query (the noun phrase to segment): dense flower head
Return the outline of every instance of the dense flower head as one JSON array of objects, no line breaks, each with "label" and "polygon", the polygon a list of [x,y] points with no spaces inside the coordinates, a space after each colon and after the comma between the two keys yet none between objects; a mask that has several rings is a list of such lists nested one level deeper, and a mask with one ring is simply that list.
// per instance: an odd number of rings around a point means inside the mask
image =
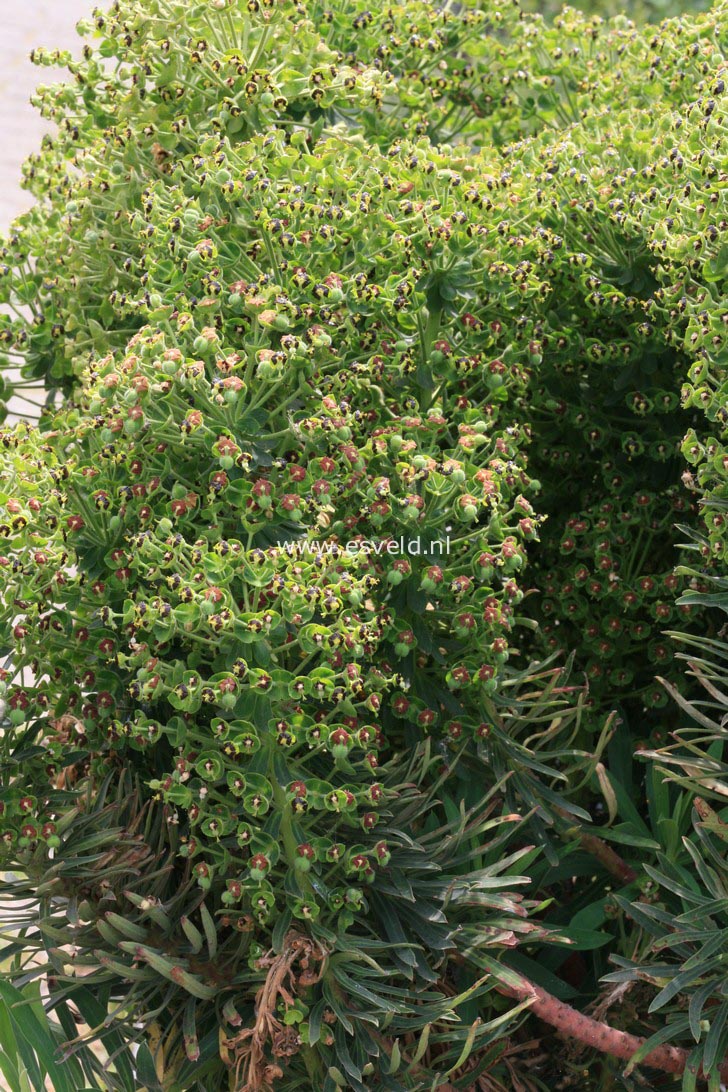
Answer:
[{"label": "dense flower head", "polygon": [[[98,38],[79,60],[37,52],[39,64],[69,63],[74,82],[38,92],[42,109],[62,127],[28,168],[27,183],[41,201],[13,230],[1,290],[34,310],[31,321],[7,316],[1,338],[32,375],[70,391],[93,357],[124,351],[130,332],[173,317],[176,336],[190,331],[188,374],[216,362],[215,396],[234,406],[258,378],[274,379],[313,350],[327,372],[327,393],[366,429],[374,420],[366,395],[381,385],[431,384],[427,416],[456,424],[464,452],[480,445],[475,419],[517,429],[519,452],[531,435],[531,472],[543,485],[545,524],[532,578],[541,595],[530,602],[542,625],[539,653],[580,644],[598,709],[617,679],[626,677],[646,624],[654,642],[686,612],[656,618],[656,604],[678,558],[668,527],[697,521],[697,498],[679,469],[686,451],[704,489],[723,473],[721,435],[706,435],[705,414],[716,401],[705,354],[720,353],[725,326],[705,295],[720,280],[721,188],[713,165],[724,89],[721,9],[649,30],[568,11],[551,26],[511,5],[502,9],[399,4],[377,19],[362,0],[341,11],[289,3],[197,5],[175,24],[175,5],[118,3],[79,29]],[[367,530],[346,514],[346,537],[385,527],[393,509],[410,532],[422,518],[420,484],[430,467],[410,467],[413,488],[394,501],[377,485]],[[481,482],[461,494],[452,514],[461,523],[479,519],[498,486]],[[605,631],[615,595],[628,616],[620,643]],[[294,489],[274,502],[298,521],[309,517]],[[238,358],[240,334],[256,329],[256,367]],[[524,510],[516,534],[525,543],[538,537],[539,522]],[[255,62],[224,44],[234,28],[244,31]],[[375,446],[401,444],[405,462],[409,439],[400,429],[374,437]],[[428,324],[424,309],[459,316],[450,338],[441,321]],[[720,513],[707,523],[712,557],[720,558]],[[185,416],[179,427],[189,438],[205,426],[197,409]],[[114,82],[107,79],[103,55],[118,55],[125,65]],[[629,684],[635,697],[651,685],[651,664]],[[369,321],[380,308],[396,316],[395,331]],[[598,637],[586,632],[579,614],[597,611]],[[294,42],[285,69],[275,63],[282,40]],[[578,582],[581,608],[568,590],[585,565],[590,578]],[[363,248],[349,231],[353,219],[367,228]],[[376,169],[365,152],[375,142],[384,159]],[[323,473],[310,486],[318,497],[331,485]],[[634,123],[660,104],[656,126]],[[45,231],[47,216],[61,216],[62,232]],[[404,419],[412,409],[405,395],[396,407]],[[174,497],[174,513],[183,515],[188,501]],[[304,428],[329,428],[315,417]]]},{"label": "dense flower head", "polygon": [[[485,431],[466,409],[449,447],[439,412],[404,413],[396,398],[399,373],[393,353],[376,378],[337,402],[327,369],[355,351],[341,312],[320,345],[307,335],[313,329],[285,268],[277,286],[265,272],[241,299],[254,301],[250,323],[233,318],[232,341],[195,360],[201,336],[190,313],[170,316],[171,333],[148,326],[132,339],[125,354],[110,354],[89,368],[78,398],[42,432],[29,428],[3,437],[12,456],[9,542],[15,561],[6,583],[7,616],[14,615],[15,663],[32,666],[39,678],[32,702],[76,718],[80,730],[101,749],[163,749],[169,768],[152,783],[161,800],[195,815],[214,859],[221,835],[249,817],[291,805],[273,786],[303,780],[308,763],[317,788],[304,794],[307,811],[331,810],[351,825],[373,826],[369,793],[400,693],[407,693],[412,726],[435,725],[418,717],[433,686],[459,692],[458,704],[476,721],[484,665],[504,662],[516,587],[510,577],[522,559],[516,500],[528,486],[513,432]],[[425,592],[422,579],[449,543],[450,584]],[[263,292],[290,318],[285,333],[260,322]],[[220,792],[233,794],[237,819],[203,819]],[[233,399],[220,388],[221,366],[242,379]],[[407,642],[402,628],[414,602],[421,619]],[[495,489],[484,495],[476,477],[483,464]],[[282,359],[272,377],[264,371],[272,355]],[[442,668],[440,648],[450,651],[450,670]],[[203,853],[207,844],[196,835],[194,853]],[[404,552],[399,558],[382,548],[391,545]],[[475,511],[463,516],[463,497]],[[491,563],[479,563],[486,545]],[[215,321],[207,307],[202,322]]]},{"label": "dense flower head", "polygon": [[[491,275],[489,255],[477,245],[486,210],[464,208],[445,155],[425,145],[404,145],[381,157],[344,132],[298,148],[274,128],[241,144],[216,135],[179,161],[178,180],[151,181],[131,225],[146,271],[143,282],[110,296],[135,330],[126,343],[87,360],[72,397],[40,424],[3,431],[4,540],[2,605],[14,668],[34,672],[32,689],[8,680],[9,721],[18,736],[30,727],[37,742],[24,774],[34,793],[19,800],[11,773],[1,824],[7,854],[30,858],[59,847],[55,822],[70,774],[93,786],[131,767],[150,808],[168,823],[171,858],[225,926],[253,939],[245,965],[257,985],[265,975],[258,958],[276,942],[281,914],[329,948],[360,925],[370,889],[386,884],[405,843],[391,821],[402,791],[393,788],[392,762],[430,747],[453,764],[465,747],[475,762],[493,764],[486,791],[495,791],[511,744],[506,732],[483,736],[483,708],[511,654],[520,572],[538,524],[523,452],[529,434],[505,408],[526,390],[531,320],[509,327],[497,322],[498,301],[478,288],[482,277],[511,277],[507,264]],[[186,964],[173,973],[193,994],[206,991]],[[536,276],[524,278],[522,292],[540,299]],[[241,1004],[252,1004],[256,990],[239,984]],[[472,286],[465,305],[451,283]]]}]

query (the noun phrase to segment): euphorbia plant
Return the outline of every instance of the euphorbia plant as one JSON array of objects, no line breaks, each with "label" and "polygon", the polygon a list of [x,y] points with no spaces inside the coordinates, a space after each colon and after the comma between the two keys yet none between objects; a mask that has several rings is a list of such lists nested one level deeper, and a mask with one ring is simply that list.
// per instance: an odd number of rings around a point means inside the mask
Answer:
[{"label": "euphorbia plant", "polygon": [[[522,430],[528,421],[535,438],[532,453],[549,520],[534,575],[541,599],[530,608],[541,624],[538,652],[578,647],[595,709],[591,730],[599,730],[614,700],[651,726],[658,720],[642,710],[665,702],[654,672],[669,670],[674,651],[662,631],[690,607],[675,608],[677,554],[668,528],[696,517],[694,500],[681,482],[677,446],[693,421],[677,405],[687,365],[655,290],[660,282],[652,257],[665,242],[650,235],[660,157],[673,164],[668,145],[657,156],[654,133],[631,125],[659,105],[669,135],[667,111],[694,97],[720,61],[693,48],[695,35],[714,41],[722,26],[719,13],[698,18],[688,31],[678,24],[639,33],[623,19],[609,23],[569,13],[550,28],[516,8],[452,11],[408,3],[389,9],[380,27],[363,1],[336,13],[318,5],[199,5],[181,7],[165,3],[115,5],[80,27],[99,41],[77,61],[39,49],[37,62],[69,64],[71,83],[39,90],[38,103],[61,130],[27,166],[27,184],[39,201],[7,241],[2,291],[12,306],[1,339],[26,376],[70,392],[92,354],[120,348],[176,284],[160,274],[173,260],[144,235],[150,200],[175,203],[181,157],[192,157],[206,141],[225,137],[234,147],[275,123],[293,148],[304,149],[329,125],[343,126],[387,150],[404,137],[502,148],[478,161],[447,153],[439,168],[451,171],[464,206],[482,206],[481,239],[492,253],[479,272],[453,239],[453,261],[419,287],[465,303],[462,312],[490,328],[490,337],[474,339],[492,371],[488,391],[472,387],[469,372],[461,373],[465,397],[493,405],[502,369],[531,369],[531,405],[512,399],[506,419]],[[120,59],[111,79],[104,56]],[[282,42],[294,44],[282,60]]]},{"label": "euphorbia plant", "polygon": [[[26,375],[71,390],[91,352],[121,346],[150,310],[135,288],[148,282],[147,250],[133,225],[145,209],[147,185],[175,188],[174,160],[216,134],[237,143],[275,123],[301,144],[327,124],[343,124],[385,147],[404,135],[502,145],[503,158],[482,162],[484,187],[463,189],[468,201],[485,202],[500,249],[485,285],[475,286],[468,264],[455,262],[445,292],[496,294],[504,334],[494,346],[496,362],[511,341],[510,326],[530,301],[520,282],[530,264],[539,269],[542,292],[551,294],[544,321],[536,327],[535,407],[526,413],[536,430],[537,476],[546,484],[549,531],[540,563],[544,632],[552,646],[570,647],[578,636],[599,712],[611,691],[660,704],[651,676],[673,656],[660,631],[671,618],[674,551],[662,532],[673,519],[690,517],[691,499],[678,480],[676,447],[690,423],[675,410],[684,363],[673,348],[663,354],[665,331],[655,317],[650,247],[603,178],[630,179],[635,200],[655,207],[651,136],[632,132],[629,119],[661,102],[663,110],[687,100],[705,75],[706,62],[681,27],[637,34],[624,20],[609,24],[571,14],[549,29],[514,8],[453,13],[426,5],[394,7],[383,24],[386,46],[364,2],[335,13],[313,6],[309,15],[289,4],[186,7],[178,32],[169,30],[179,12],[174,4],[116,5],[81,28],[99,39],[97,52],[87,46],[80,61],[38,50],[38,63],[69,62],[72,83],[40,90],[38,101],[61,131],[28,166],[27,185],[40,200],[7,241],[2,291],[13,306],[32,306],[31,320],[11,312],[1,338]],[[645,667],[633,680],[634,641],[650,644]],[[714,15],[695,23],[707,41],[721,25]],[[112,80],[102,60],[106,54],[121,60]],[[294,26],[293,47],[282,64],[279,51]],[[580,456],[560,443],[567,428]],[[587,623],[579,612],[579,602],[593,614]],[[594,58],[582,42],[599,42]],[[248,56],[232,46],[244,40]],[[570,125],[570,143],[558,137]]]},{"label": "euphorbia plant", "polygon": [[[93,16],[98,47],[70,66],[76,84],[38,96],[62,129],[26,169],[38,203],[7,240],[2,340],[11,359],[66,400],[36,427],[2,433],[3,614],[8,661],[2,826],[9,861],[28,874],[16,893],[39,903],[18,920],[52,959],[50,1004],[67,1028],[73,1002],[93,1028],[115,1017],[142,1046],[136,1075],[147,1087],[206,1088],[229,1077],[233,1087],[414,1087],[451,1077],[466,1088],[488,1061],[470,1054],[505,1032],[509,1004],[480,973],[568,1033],[622,1056],[635,1039],[598,1026],[505,968],[508,949],[553,921],[556,850],[544,827],[586,817],[557,791],[580,765],[582,803],[594,800],[593,762],[571,748],[573,730],[600,729],[614,704],[660,706],[654,676],[673,656],[663,632],[684,578],[704,588],[705,573],[673,574],[675,516],[696,523],[696,479],[679,475],[678,441],[712,495],[711,543],[700,541],[704,561],[722,557],[722,316],[712,295],[723,274],[720,245],[721,13],[649,32],[567,16],[549,33],[514,9],[452,12],[406,3],[377,20],[360,4],[335,12],[284,4],[128,2]],[[530,672],[523,653],[570,647],[590,679],[589,718],[556,668]],[[529,906],[508,893],[536,838],[548,847]],[[636,869],[576,828],[611,880],[633,884]],[[67,947],[104,1000],[101,1018],[59,951]],[[130,1062],[109,1032],[112,1087],[126,1088]],[[590,860],[579,867],[604,903],[605,874]],[[686,1054],[666,1048],[649,1062],[685,1069]],[[634,117],[653,111],[655,123],[635,130]],[[615,797],[603,766],[598,783]]]},{"label": "euphorbia plant", "polygon": [[[228,1072],[234,1088],[364,1086],[372,1074],[385,1088],[413,1087],[427,1075],[461,1070],[474,1046],[490,1042],[506,1018],[496,1005],[487,1024],[466,1026],[457,1009],[485,989],[477,968],[464,976],[453,959],[543,932],[509,891],[515,862],[531,852],[523,837],[512,855],[497,852],[526,810],[547,819],[561,800],[551,785],[575,757],[564,749],[552,774],[522,735],[534,689],[509,721],[493,699],[508,654],[526,542],[538,533],[517,426],[499,426],[500,407],[524,389],[515,349],[495,368],[482,347],[499,335],[456,300],[457,276],[476,276],[489,259],[478,244],[481,208],[461,209],[459,176],[433,147],[409,145],[384,158],[346,133],[322,138],[314,146],[273,128],[241,144],[213,137],[175,163],[175,179],[149,184],[131,226],[147,268],[143,283],[122,304],[147,320],[122,350],[92,359],[71,399],[42,426],[4,432],[3,609],[14,671],[32,670],[33,686],[7,678],[4,838],[10,856],[44,892],[36,936],[73,943],[86,974],[153,1044],[152,1019],[164,1029],[153,1058],[169,1088],[207,1087]],[[76,995],[76,973],[54,967],[55,1006]],[[84,844],[101,852],[107,876],[78,860]],[[550,676],[540,717],[564,706]],[[426,1028],[422,1047],[396,1041]]]}]

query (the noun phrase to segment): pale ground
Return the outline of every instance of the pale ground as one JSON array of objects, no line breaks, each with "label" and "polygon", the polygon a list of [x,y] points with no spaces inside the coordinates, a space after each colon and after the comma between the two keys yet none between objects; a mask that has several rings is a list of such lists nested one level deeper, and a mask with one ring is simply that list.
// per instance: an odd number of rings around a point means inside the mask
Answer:
[{"label": "pale ground", "polygon": [[[74,29],[77,20],[90,14],[97,0],[0,0],[0,233],[5,232],[13,218],[30,205],[30,196],[19,187],[21,163],[30,153],[38,149],[46,124],[29,102],[29,96],[37,84],[55,82],[60,76],[60,70],[35,67],[28,58],[31,48],[41,45],[78,51],[81,41]],[[23,406],[11,403],[10,410],[22,416]]]},{"label": "pale ground", "polygon": [[96,0],[0,0],[0,230],[5,230],[13,216],[28,206],[28,196],[19,189],[20,165],[27,155],[38,148],[45,124],[29,103],[29,97],[36,84],[54,82],[54,70],[35,67],[27,58],[32,47],[41,45],[78,51],[81,41],[74,29],[77,20],[90,14]]}]

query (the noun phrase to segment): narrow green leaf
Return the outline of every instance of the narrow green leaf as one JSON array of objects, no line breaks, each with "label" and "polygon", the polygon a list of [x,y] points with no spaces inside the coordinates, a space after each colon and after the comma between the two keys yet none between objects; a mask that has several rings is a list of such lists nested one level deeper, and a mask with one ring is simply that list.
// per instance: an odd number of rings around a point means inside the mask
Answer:
[{"label": "narrow green leaf", "polygon": [[690,985],[720,966],[720,958],[715,958],[699,964],[677,974],[656,996],[652,1001],[648,1009],[649,1013],[657,1011]]},{"label": "narrow green leaf", "polygon": [[132,922],[120,915],[108,910],[105,915],[106,921],[116,930],[129,939],[141,942],[148,940],[148,932],[144,927]]},{"label": "narrow green leaf", "polygon": [[198,954],[202,949],[204,942],[204,936],[196,926],[190,921],[188,917],[183,915],[180,919],[180,924],[194,954]]},{"label": "narrow green leaf", "polygon": [[137,1078],[147,1092],[163,1092],[162,1086],[159,1082],[153,1057],[149,1048],[146,1043],[142,1043],[139,1048],[136,1055],[136,1064]]},{"label": "narrow green leaf", "polygon": [[389,1066],[386,1072],[391,1075],[397,1073],[401,1064],[401,1050],[399,1044],[399,1040],[395,1040],[392,1046],[389,1058]]},{"label": "narrow green leaf", "polygon": [[[2,1046],[0,1049],[0,1071],[7,1086],[7,1092],[19,1092],[20,1082],[17,1064],[11,1060],[14,1056],[17,1060],[17,1050],[14,1038],[5,1039],[4,1034],[0,1040]],[[8,1034],[12,1037],[12,1030],[10,1029]]]},{"label": "narrow green leaf", "polygon": [[200,979],[193,975],[179,962],[174,961],[166,957],[159,952],[144,945],[137,945],[132,942],[122,942],[119,947],[137,958],[145,960],[151,967],[168,980],[180,986],[192,995],[201,999],[210,1000],[216,996],[218,992],[216,988],[205,984]]},{"label": "narrow green leaf", "polygon": [[137,1087],[129,1053],[120,1032],[107,1025],[108,1013],[106,1006],[85,987],[79,987],[69,994],[69,999],[78,1009],[84,1021],[98,1036],[109,1055],[114,1054],[116,1071],[125,1092],[136,1092]]},{"label": "narrow green leaf", "polygon": [[712,996],[715,991],[715,984],[712,980],[699,987],[691,995],[688,1010],[691,1034],[697,1042],[701,1039],[702,1035],[700,1024],[703,1009],[708,999]]},{"label": "narrow green leaf", "polygon": [[710,1074],[717,1062],[722,1061],[728,1045],[728,1001],[723,1001],[717,1010],[711,1012],[711,1025],[706,1037],[703,1052],[703,1065],[706,1073]]},{"label": "narrow green leaf", "polygon": [[55,1059],[56,1046],[47,1024],[41,1023],[28,1000],[23,994],[8,983],[0,979],[0,998],[9,1008],[9,1017],[15,1033],[16,1043],[29,1076],[41,1080],[41,1072],[52,1079],[55,1092],[75,1092],[67,1069],[57,1063]]},{"label": "narrow green leaf", "polygon": [[200,913],[208,950],[211,960],[217,955],[218,942],[217,933],[214,920],[203,902],[200,906]]},{"label": "narrow green leaf", "polygon": [[450,1069],[446,1071],[446,1076],[449,1076],[460,1068],[468,1058],[471,1053],[476,1034],[481,1021],[477,1019],[470,1028],[466,1039],[460,1054],[456,1062]]},{"label": "narrow green leaf", "polygon": [[197,1036],[196,1017],[196,1000],[192,997],[188,999],[183,1012],[183,1037],[186,1056],[190,1061],[195,1062],[200,1058],[200,1048]]},{"label": "narrow green leaf", "polygon": [[432,1024],[425,1024],[422,1029],[417,1048],[413,1056],[413,1060],[416,1066],[420,1058],[424,1057],[430,1040],[430,1033],[432,1030]]}]

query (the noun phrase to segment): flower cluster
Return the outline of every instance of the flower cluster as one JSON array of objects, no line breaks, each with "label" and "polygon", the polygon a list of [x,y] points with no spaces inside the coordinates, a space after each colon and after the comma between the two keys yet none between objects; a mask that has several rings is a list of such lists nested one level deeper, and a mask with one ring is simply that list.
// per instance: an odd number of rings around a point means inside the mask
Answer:
[{"label": "flower cluster", "polygon": [[[277,4],[199,6],[185,14],[184,33],[172,32],[175,4],[116,5],[79,29],[100,41],[78,61],[38,51],[39,64],[69,64],[74,83],[39,90],[38,103],[61,130],[27,166],[27,184],[43,201],[18,223],[4,253],[6,299],[32,309],[32,319],[6,316],[0,338],[27,378],[72,389],[92,357],[121,352],[133,331],[174,316],[175,336],[192,331],[184,350],[207,362],[254,324],[260,356],[255,372],[230,359],[218,378],[218,394],[233,406],[253,378],[279,376],[290,360],[313,376],[312,348],[329,376],[324,392],[336,402],[355,391],[360,424],[372,425],[363,390],[414,385],[430,395],[397,397],[400,416],[425,406],[431,419],[465,408],[473,417],[512,428],[520,452],[531,430],[531,473],[542,483],[546,524],[532,579],[541,594],[531,609],[541,624],[538,652],[580,646],[596,712],[616,699],[659,707],[665,698],[652,676],[669,668],[674,649],[663,633],[690,612],[674,602],[688,582],[675,576],[674,523],[697,523],[697,496],[682,472],[679,444],[694,466],[708,450],[712,467],[723,473],[721,440],[700,427],[712,388],[690,354],[721,350],[722,320],[705,303],[705,281],[719,289],[720,220],[707,129],[719,125],[721,55],[695,47],[721,33],[720,12],[697,17],[690,31],[679,24],[639,33],[624,20],[604,21],[566,12],[552,28],[516,9],[440,11],[429,4],[393,6],[381,26],[362,1],[342,11]],[[418,520],[423,467],[410,465],[412,488],[402,502],[406,531]],[[376,139],[388,164],[372,171],[363,155],[354,174],[340,167]],[[370,499],[371,526],[379,532],[391,504],[381,481]],[[380,245],[376,267],[348,230],[353,216]],[[538,531],[526,499],[510,551]],[[453,665],[452,686],[493,665],[475,659]],[[462,490],[460,519],[483,505],[480,482]],[[439,150],[431,142],[445,137],[486,148],[479,161],[470,149]],[[662,105],[660,138],[632,121]],[[346,147],[315,145],[326,123],[339,126]],[[369,320],[379,308],[397,315],[396,330],[373,330]],[[274,62],[295,25],[294,46],[285,70]],[[458,338],[448,337],[439,315],[458,311]],[[119,56],[124,70],[109,82],[105,55]],[[231,35],[248,41],[250,56],[224,47]],[[46,231],[49,206],[62,218],[63,232]],[[301,519],[310,515],[291,494],[281,502]],[[323,157],[327,176],[312,189],[307,182]],[[704,186],[684,174],[697,155]],[[678,400],[687,373],[701,389]],[[460,380],[458,395],[442,381],[453,367]],[[341,245],[357,248],[356,259],[341,265]],[[406,453],[409,438],[398,424],[391,432]],[[697,286],[689,293],[683,283],[686,259]],[[367,534],[351,511],[344,526]]]},{"label": "flower cluster", "polygon": [[[233,291],[256,316],[230,345],[221,342],[216,326],[196,327],[190,313],[175,316],[176,338],[148,328],[133,339],[125,355],[104,357],[88,373],[78,403],[58,416],[51,431],[4,435],[15,470],[6,480],[10,521],[5,527],[6,619],[12,626],[14,664],[32,668],[38,680],[30,693],[12,686],[8,695],[13,723],[23,723],[47,710],[73,718],[92,750],[134,749],[166,754],[168,767],[151,785],[164,801],[184,812],[196,829],[184,841],[204,887],[213,869],[230,873],[223,835],[251,848],[256,884],[273,865],[278,854],[263,853],[247,822],[277,808],[288,816],[326,811],[353,828],[371,832],[378,823],[376,773],[388,718],[405,719],[421,734],[437,729],[457,739],[442,707],[450,692],[475,732],[481,694],[493,689],[497,667],[507,659],[509,620],[520,594],[514,576],[522,562],[526,480],[512,435],[487,434],[465,411],[452,450],[443,449],[444,417],[437,411],[404,416],[382,390],[395,387],[404,350],[383,359],[376,392],[365,382],[356,408],[309,383],[325,383],[326,361],[334,356],[332,336],[276,285],[263,273],[261,283]],[[335,547],[337,533],[390,536],[419,527],[430,540],[453,525],[454,555],[434,565],[431,557],[383,559]],[[6,825],[22,817],[25,838],[46,819],[25,804],[5,814]],[[333,547],[313,555],[305,549],[306,528],[326,527]],[[287,863],[305,872],[312,847],[300,833]],[[346,859],[366,873],[374,860],[357,847]],[[275,330],[268,301],[288,320],[286,333]],[[287,270],[286,287],[308,279],[298,267]],[[63,756],[51,733],[52,778]]]},{"label": "flower cluster", "polygon": [[[485,87],[507,87],[489,115],[471,126],[497,143],[507,139],[508,186],[518,193],[532,186],[542,242],[536,261],[547,268],[553,292],[538,332],[539,345],[527,410],[533,435],[528,469],[542,484],[541,510],[548,516],[531,572],[540,596],[530,601],[540,626],[536,648],[575,652],[589,682],[595,729],[617,702],[641,736],[645,724],[659,728],[665,712],[645,716],[645,708],[663,708],[668,698],[654,675],[667,676],[678,689],[687,683],[673,663],[674,643],[665,631],[698,627],[707,634],[715,623],[698,612],[696,593],[706,589],[703,573],[675,571],[688,528],[699,528],[727,467],[721,445],[721,353],[726,327],[720,306],[723,236],[727,222],[718,160],[724,114],[725,20],[719,8],[689,24],[671,23],[639,33],[622,20],[607,23],[568,12],[536,38],[538,21],[526,17],[511,28],[514,48],[481,70]],[[706,519],[714,540],[702,553],[721,558],[721,510]],[[634,121],[657,110],[655,124],[641,126]],[[702,474],[685,467],[685,457],[692,466],[707,464]]]},{"label": "flower cluster", "polygon": [[[2,616],[14,669],[33,672],[33,687],[5,679],[12,740],[34,735],[21,783],[13,762],[3,763],[5,808],[0,819],[7,858],[31,862],[65,847],[61,818],[70,785],[82,782],[90,792],[132,768],[149,807],[165,816],[174,863],[226,930],[238,929],[252,944],[236,996],[250,1010],[266,971],[258,959],[276,945],[282,919],[306,929],[326,950],[366,923],[403,850],[403,835],[391,826],[397,800],[391,765],[401,753],[436,753],[454,764],[465,748],[493,791],[512,742],[483,710],[510,655],[526,547],[539,533],[523,452],[529,434],[505,408],[525,393],[531,324],[503,327],[496,299],[478,294],[482,279],[515,277],[507,261],[496,270],[478,242],[488,213],[473,180],[467,198],[446,156],[422,143],[364,156],[359,137],[332,134],[310,147],[273,128],[242,143],[217,135],[177,161],[176,178],[148,182],[143,209],[128,218],[145,276],[110,298],[135,331],[123,347],[89,359],[72,397],[40,424],[3,432]],[[418,554],[348,550],[344,544],[415,537],[422,543]],[[518,271],[519,291],[539,302],[539,279]],[[210,985],[176,968],[182,986],[201,998]]]}]

